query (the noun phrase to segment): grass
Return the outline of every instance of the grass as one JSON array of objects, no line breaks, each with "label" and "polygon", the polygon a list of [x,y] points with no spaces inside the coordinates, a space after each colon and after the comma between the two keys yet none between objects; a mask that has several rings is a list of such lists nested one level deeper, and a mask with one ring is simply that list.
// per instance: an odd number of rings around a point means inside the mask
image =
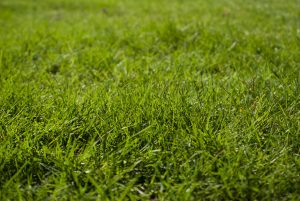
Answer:
[{"label": "grass", "polygon": [[0,0],[0,200],[149,200],[153,201],[170,200],[300,200],[300,0],[234,0],[230,1],[220,0],[205,1],[197,0],[154,0],[150,1],[82,0]]}]

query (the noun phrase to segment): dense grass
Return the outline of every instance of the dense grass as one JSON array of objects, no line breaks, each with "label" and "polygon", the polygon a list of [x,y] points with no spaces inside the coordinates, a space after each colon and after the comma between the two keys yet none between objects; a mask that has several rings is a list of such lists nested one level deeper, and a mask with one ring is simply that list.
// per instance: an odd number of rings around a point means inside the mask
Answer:
[{"label": "dense grass", "polygon": [[300,0],[214,0],[210,1],[198,0],[127,0],[123,1],[111,0],[102,1],[90,0],[0,0],[0,200],[176,200],[300,200]]}]

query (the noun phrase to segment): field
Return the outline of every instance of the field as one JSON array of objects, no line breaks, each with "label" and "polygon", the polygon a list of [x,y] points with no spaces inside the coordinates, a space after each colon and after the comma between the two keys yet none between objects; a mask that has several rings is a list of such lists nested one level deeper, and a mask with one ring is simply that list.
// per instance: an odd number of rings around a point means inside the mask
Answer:
[{"label": "field", "polygon": [[300,200],[300,0],[294,0],[127,0],[121,1],[115,0],[0,0],[0,200],[147,200],[151,201],[182,200]]}]

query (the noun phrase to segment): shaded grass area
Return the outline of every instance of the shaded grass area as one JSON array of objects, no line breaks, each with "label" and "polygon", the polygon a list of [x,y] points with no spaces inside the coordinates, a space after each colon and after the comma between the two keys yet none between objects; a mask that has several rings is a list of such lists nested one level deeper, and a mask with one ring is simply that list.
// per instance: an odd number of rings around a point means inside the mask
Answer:
[{"label": "shaded grass area", "polygon": [[0,105],[0,200],[218,200],[300,200],[300,129],[300,55],[300,5],[298,0],[232,1],[215,0],[208,2],[198,0],[179,1],[155,0],[150,2],[127,0],[122,2],[111,0],[102,1],[64,0],[46,1],[2,0],[0,4]]}]

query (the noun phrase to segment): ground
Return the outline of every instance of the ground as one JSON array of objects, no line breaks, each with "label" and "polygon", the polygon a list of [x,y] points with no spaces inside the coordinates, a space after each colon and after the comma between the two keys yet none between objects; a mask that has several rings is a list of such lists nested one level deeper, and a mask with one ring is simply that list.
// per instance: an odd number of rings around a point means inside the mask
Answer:
[{"label": "ground", "polygon": [[42,0],[0,0],[0,200],[149,200],[153,201],[174,200],[300,200],[300,0],[172,0]]}]

